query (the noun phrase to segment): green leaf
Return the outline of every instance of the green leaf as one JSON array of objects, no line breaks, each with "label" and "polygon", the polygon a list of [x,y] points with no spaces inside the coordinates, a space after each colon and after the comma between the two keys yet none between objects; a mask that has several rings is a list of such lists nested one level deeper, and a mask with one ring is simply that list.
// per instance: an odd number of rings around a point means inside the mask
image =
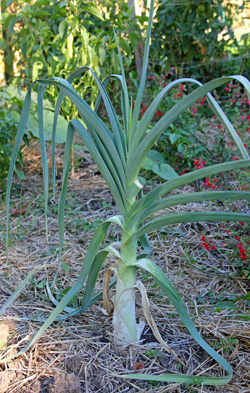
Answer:
[{"label": "green leaf", "polygon": [[106,58],[106,52],[104,48],[102,47],[100,47],[99,50],[99,57],[100,63],[102,66]]},{"label": "green leaf", "polygon": [[142,168],[148,170],[150,170],[157,174],[160,171],[159,164],[164,162],[164,158],[162,154],[159,152],[155,150],[150,150],[144,160],[142,164]]},{"label": "green leaf", "polygon": [[170,192],[180,187],[205,177],[209,177],[215,174],[221,173],[238,169],[250,167],[250,160],[237,160],[239,161],[234,161],[213,165],[212,166],[191,172],[170,180],[156,187],[151,191],[141,198],[131,209],[129,213],[129,218],[131,218],[142,210],[148,207],[158,199]]},{"label": "green leaf", "polygon": [[36,288],[41,289],[42,289],[46,286],[47,282],[46,280],[43,280],[39,282],[36,286]]},{"label": "green leaf", "polygon": [[45,86],[41,84],[38,88],[37,101],[38,122],[39,136],[40,146],[42,165],[43,178],[44,190],[44,202],[45,218],[45,222],[46,238],[48,242],[48,227],[47,223],[48,223],[47,217],[48,205],[48,168],[47,155],[45,142],[44,135],[44,124],[43,107],[43,103],[45,88],[47,86]]},{"label": "green leaf", "polygon": [[159,168],[157,164],[153,161],[150,158],[146,157],[143,162],[141,168],[142,166],[142,169],[150,170],[154,172],[155,172],[155,169],[156,171],[158,167]]},{"label": "green leaf", "polygon": [[58,215],[59,237],[59,242],[58,263],[57,268],[54,280],[55,283],[56,281],[59,270],[64,238],[64,216],[65,204],[67,192],[68,176],[70,167],[71,151],[74,135],[74,129],[70,122],[67,129],[67,136],[65,145],[64,162],[63,166],[62,187],[59,202],[58,211]]},{"label": "green leaf", "polygon": [[87,151],[89,150],[85,147],[87,146],[81,145],[74,143],[73,148],[74,146],[74,150],[82,150]]},{"label": "green leaf", "polygon": [[209,191],[207,192],[190,193],[188,194],[184,193],[172,196],[169,196],[153,202],[146,208],[136,215],[132,220],[127,223],[128,228],[132,228],[136,227],[144,220],[155,213],[163,209],[169,208],[173,206],[206,201],[231,200],[246,200],[250,202],[250,192],[234,191]]},{"label": "green leaf", "polygon": [[149,159],[155,163],[160,164],[164,162],[164,159],[163,154],[155,150],[149,150],[148,155],[147,153],[147,158]]},{"label": "green leaf", "polygon": [[183,144],[178,144],[177,146],[177,150],[180,154],[181,153],[184,151],[184,147]]},{"label": "green leaf", "polygon": [[[170,124],[181,115],[184,111],[192,106],[199,99],[203,96],[208,94],[212,109],[223,122],[230,132],[244,159],[250,158],[241,140],[220,107],[209,93],[212,90],[234,79],[235,79],[242,83],[246,90],[247,95],[250,97],[250,82],[245,78],[241,76],[236,76],[232,77],[224,77],[216,79],[201,86],[201,84],[194,80],[189,80],[200,85],[199,87],[183,98],[168,111],[153,127],[146,135],[149,124],[155,112],[155,105],[159,103],[166,93],[177,81],[170,83],[156,98],[146,111],[138,126],[136,121],[136,132],[134,132],[134,136],[128,156],[128,164],[126,172],[128,183],[132,183],[138,174],[143,161],[149,150]],[[187,81],[188,79],[180,79],[179,82]]]},{"label": "green leaf", "polygon": [[120,65],[119,58],[116,52],[113,50],[111,54],[111,58],[112,66],[114,70],[116,73],[119,72]]},{"label": "green leaf", "polygon": [[50,15],[52,14],[44,10],[35,10],[34,13],[34,17],[48,16],[52,16]]},{"label": "green leaf", "polygon": [[[112,220],[108,220],[99,226],[94,235],[91,241],[89,246],[82,266],[76,283],[73,286],[62,299],[57,306],[43,324],[32,339],[28,343],[24,348],[17,353],[9,356],[4,360],[7,361],[16,358],[24,353],[39,339],[44,332],[56,319],[64,309],[70,302],[79,291],[82,287],[89,273],[101,243],[105,236]],[[31,274],[34,274],[34,268],[28,277],[30,278]],[[1,308],[0,312],[3,312]],[[6,304],[4,307],[6,308]]]},{"label": "green leaf", "polygon": [[89,13],[95,16],[101,20],[103,21],[104,20],[101,12],[98,6],[93,2],[86,4],[85,2],[82,7],[82,8],[84,11]]},{"label": "green leaf", "polygon": [[14,32],[14,28],[15,24],[21,20],[21,16],[11,16],[8,26],[9,33],[12,35]]},{"label": "green leaf", "polygon": [[5,50],[7,46],[6,45],[6,40],[5,39],[1,39],[0,46],[0,50],[4,51]]},{"label": "green leaf", "polygon": [[172,144],[176,143],[180,136],[181,135],[173,133],[169,135],[169,140],[170,138],[171,144]]},{"label": "green leaf", "polygon": [[167,225],[172,225],[172,224],[193,222],[212,221],[219,221],[250,222],[250,215],[246,214],[239,213],[221,212],[213,212],[209,211],[209,212],[198,212],[179,213],[163,215],[158,218],[154,219],[143,226],[132,236],[129,238],[128,243],[132,243],[136,238],[140,238],[144,234]]},{"label": "green leaf", "polygon": [[173,168],[169,165],[165,163],[157,164],[164,161],[164,159],[162,155],[156,151],[155,151],[150,150],[146,158],[144,160],[142,164],[142,168],[144,169],[153,171],[155,174],[159,176],[165,180],[169,180],[175,178],[179,176]]},{"label": "green leaf", "polygon": [[37,61],[32,64],[32,81],[34,81],[38,78],[39,74],[39,70],[42,70],[43,68],[43,63],[41,61]]},{"label": "green leaf", "polygon": [[119,39],[119,43],[122,49],[125,50],[126,53],[129,54],[131,53],[131,50],[130,45],[127,40],[121,37]]},{"label": "green leaf", "polygon": [[159,170],[158,170],[154,172],[162,178],[166,180],[175,179],[173,178],[179,177],[178,173],[169,165],[165,163],[160,165]]},{"label": "green leaf", "polygon": [[[45,141],[51,141],[52,139],[52,133],[54,118],[54,113],[48,110],[43,110],[44,120],[44,135]],[[59,114],[57,124],[55,142],[58,143],[65,143],[66,139],[67,132],[67,128],[68,124],[66,120],[60,115]],[[34,137],[39,138],[38,124],[38,120],[37,117],[33,116],[29,118],[29,120],[27,126],[28,131],[30,131]]]},{"label": "green leaf", "polygon": [[125,196],[122,191],[122,187],[116,185],[119,185],[119,180],[116,173],[115,169],[110,162],[107,164],[98,150],[98,146],[95,145],[93,141],[90,137],[87,131],[83,126],[78,120],[74,120],[70,122],[78,132],[82,138],[87,147],[96,163],[98,167],[104,178],[109,186],[111,192],[118,206],[123,213],[124,210],[123,203]]},{"label": "green leaf", "polygon": [[137,34],[130,32],[127,34],[129,35],[130,45],[132,46],[133,50],[135,50],[137,46],[138,42],[138,38]]},{"label": "green leaf", "polygon": [[35,268],[30,271],[30,272],[25,278],[22,282],[16,289],[1,308],[0,311],[0,315],[4,313],[7,308],[8,307],[9,307],[18,296],[27,283],[31,280],[37,269],[38,268]]},{"label": "green leaf", "polygon": [[11,183],[12,185],[13,174],[15,169],[15,165],[17,156],[26,128],[30,112],[31,102],[31,92],[33,85],[32,83],[25,97],[22,111],[20,121],[18,128],[16,137],[12,152],[9,169],[6,188],[6,211],[7,215],[6,226],[6,248],[8,253],[9,239],[9,219],[10,201]]},{"label": "green leaf", "polygon": [[12,111],[8,112],[10,113],[12,119],[15,123],[19,123],[20,119],[20,114],[16,111]]},{"label": "green leaf", "polygon": [[18,176],[21,180],[25,180],[26,176],[25,178],[25,174],[21,171],[17,169],[15,169],[15,171]]},{"label": "green leaf", "polygon": [[[141,104],[142,98],[143,97],[147,71],[150,45],[151,31],[153,21],[154,5],[154,1],[150,1],[150,8],[148,22],[148,26],[146,35],[146,39],[144,49],[143,65],[142,70],[142,74],[138,91],[136,97],[136,98],[133,115],[131,123],[131,129],[130,133],[131,137],[129,145],[130,148],[133,143],[133,139],[135,135],[137,132],[137,126]],[[153,145],[151,144],[150,148]],[[144,158],[147,155],[145,154]]]},{"label": "green leaf", "polygon": [[65,19],[61,21],[59,25],[59,33],[61,37],[62,40],[64,41],[66,38],[69,26],[67,20]]},{"label": "green leaf", "polygon": [[240,312],[241,313],[243,313],[244,312],[240,309],[233,303],[229,301],[224,301],[220,302],[216,304],[216,308],[210,312],[217,312],[221,310],[228,309],[236,310]]},{"label": "green leaf", "polygon": [[83,298],[82,305],[82,312],[83,312],[87,309],[90,304],[94,289],[99,273],[108,254],[108,251],[103,250],[96,255],[91,269],[89,273]]},{"label": "green leaf", "polygon": [[139,241],[141,245],[146,253],[147,254],[149,254],[151,251],[151,247],[147,234],[144,234],[143,236],[139,238]]},{"label": "green leaf", "polygon": [[61,266],[65,273],[68,274],[69,270],[69,266],[65,263],[61,263]]}]

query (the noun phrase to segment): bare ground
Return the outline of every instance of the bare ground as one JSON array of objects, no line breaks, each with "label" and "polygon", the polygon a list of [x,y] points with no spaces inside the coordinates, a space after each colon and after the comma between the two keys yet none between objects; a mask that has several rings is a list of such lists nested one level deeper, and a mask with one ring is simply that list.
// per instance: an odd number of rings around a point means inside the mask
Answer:
[{"label": "bare ground", "polygon": [[[226,232],[221,224],[211,223],[178,225],[151,235],[152,257],[164,271],[174,285],[185,302],[197,328],[208,343],[214,347],[233,366],[234,374],[232,381],[225,387],[188,386],[122,379],[119,375],[135,371],[149,374],[172,373],[222,375],[223,371],[194,341],[182,324],[173,306],[145,274],[140,278],[148,288],[151,311],[163,338],[182,361],[178,363],[171,354],[164,351],[147,326],[144,331],[141,345],[118,347],[113,343],[112,318],[104,315],[102,299],[84,314],[59,321],[50,326],[40,339],[22,356],[6,364],[2,362],[0,373],[0,392],[13,393],[69,393],[162,392],[243,393],[250,392],[250,338],[249,306],[244,298],[235,303],[240,311],[232,309],[216,310],[216,302],[244,297],[250,290],[250,280],[239,273],[233,263],[231,240],[238,234],[239,224],[230,224],[230,233]],[[56,268],[56,252],[58,245],[58,231],[56,209],[57,196],[50,202],[48,219],[49,237],[48,244],[45,236],[41,173],[39,155],[33,154],[27,158],[26,181],[13,192],[11,206],[12,213],[10,227],[11,243],[8,259],[4,243],[5,231],[5,206],[3,201],[0,222],[2,233],[0,237],[0,304],[3,305],[19,283],[23,280],[33,267],[38,268],[32,280],[0,319],[0,355],[2,359],[24,347],[54,307],[47,294],[45,282],[52,283]],[[62,261],[66,270],[61,269],[57,285],[58,293],[75,283],[96,223],[116,213],[111,196],[96,167],[89,162],[86,154],[80,153],[79,168],[69,182],[68,205],[66,216],[65,244]],[[215,250],[205,250],[201,243],[201,234],[206,234],[206,239],[217,246]],[[138,319],[143,317],[138,293]],[[206,205],[193,205],[192,209],[207,209]],[[111,258],[105,264],[103,271],[115,261]],[[101,290],[103,274],[101,274],[97,286]],[[109,232],[110,239],[116,238],[115,230]],[[248,207],[242,203],[242,211],[248,211]],[[222,208],[213,203],[212,209]],[[249,231],[249,227],[245,226],[245,231]]]}]

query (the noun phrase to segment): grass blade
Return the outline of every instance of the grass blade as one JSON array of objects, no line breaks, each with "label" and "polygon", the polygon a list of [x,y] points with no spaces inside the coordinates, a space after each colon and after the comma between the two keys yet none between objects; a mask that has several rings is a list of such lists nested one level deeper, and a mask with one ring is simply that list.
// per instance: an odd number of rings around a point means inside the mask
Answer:
[{"label": "grass blade", "polygon": [[70,122],[68,126],[66,141],[65,146],[64,160],[63,171],[62,188],[59,201],[58,214],[59,241],[58,263],[53,285],[55,284],[60,267],[60,264],[63,246],[64,238],[64,217],[65,205],[67,193],[68,177],[70,166],[71,155],[71,151],[74,135],[74,128]]},{"label": "grass blade", "polygon": [[74,285],[61,300],[53,311],[43,324],[35,335],[23,349],[17,353],[6,358],[4,361],[8,361],[17,357],[21,355],[27,351],[41,336],[44,332],[56,319],[82,287],[91,268],[95,258],[95,256],[98,251],[100,245],[104,238],[109,227],[111,223],[111,220],[109,220],[100,225],[96,231],[91,241],[89,246],[77,281]]},{"label": "grass blade", "polygon": [[108,251],[100,251],[96,256],[92,265],[91,269],[89,273],[85,290],[84,295],[82,301],[82,305],[81,307],[83,312],[87,309],[90,304],[94,289],[99,273],[104,262],[108,254]]},{"label": "grass blade", "polygon": [[20,293],[27,283],[31,280],[37,269],[38,268],[33,268],[30,272],[12,294],[1,308],[0,311],[0,315],[4,313],[7,308],[8,307],[12,304],[14,300],[18,297]]},{"label": "grass blade", "polygon": [[48,167],[46,150],[44,134],[43,117],[43,100],[45,88],[42,84],[38,89],[38,122],[39,134],[40,146],[41,154],[42,166],[43,176],[44,190],[44,194],[45,202],[44,200],[45,212],[45,222],[46,238],[48,242],[48,222],[47,224],[48,207]]},{"label": "grass blade", "polygon": [[9,241],[9,224],[10,212],[9,214],[10,206],[10,198],[11,188],[13,177],[18,151],[22,141],[26,128],[30,112],[31,104],[31,94],[33,83],[32,83],[28,90],[24,101],[18,128],[15,141],[12,152],[10,162],[6,187],[6,211],[7,215],[6,226],[6,248],[8,253]]}]

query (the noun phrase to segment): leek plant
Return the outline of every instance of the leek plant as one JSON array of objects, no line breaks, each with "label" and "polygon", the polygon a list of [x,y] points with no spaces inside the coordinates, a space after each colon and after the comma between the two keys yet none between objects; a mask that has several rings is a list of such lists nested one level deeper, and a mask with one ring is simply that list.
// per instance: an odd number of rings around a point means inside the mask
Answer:
[{"label": "leek plant", "polygon": [[[250,167],[250,159],[246,150],[234,128],[210,92],[223,84],[235,79],[244,86],[250,98],[250,82],[242,76],[224,77],[214,80],[203,85],[195,80],[186,78],[175,81],[166,86],[151,103],[141,119],[139,114],[146,78],[154,4],[153,0],[151,4],[146,39],[142,76],[135,101],[130,100],[120,50],[116,39],[122,75],[110,75],[102,83],[90,67],[83,67],[73,72],[67,80],[56,78],[38,80],[32,84],[27,93],[23,109],[11,160],[7,185],[7,212],[9,217],[9,203],[12,179],[17,154],[29,116],[31,100],[31,93],[34,83],[38,84],[38,110],[39,128],[45,195],[45,212],[47,212],[48,188],[48,172],[43,127],[43,97],[46,86],[55,85],[60,91],[55,110],[53,132],[53,141],[55,140],[57,118],[62,101],[66,95],[78,110],[79,118],[69,121],[65,149],[62,188],[59,203],[58,213],[60,241],[57,276],[63,244],[64,223],[63,219],[70,162],[70,154],[74,133],[78,132],[101,172],[120,211],[120,215],[114,217],[102,223],[95,232],[89,246],[77,281],[60,302],[55,301],[49,289],[49,296],[56,306],[51,314],[25,348],[14,356],[18,356],[27,350],[55,320],[84,312],[100,295],[93,295],[96,280],[104,262],[109,253],[115,254],[118,264],[106,270],[104,279],[103,298],[108,314],[113,313],[114,336],[117,343],[129,344],[138,342],[141,333],[140,324],[136,325],[135,293],[137,289],[141,294],[144,313],[157,338],[167,350],[171,351],[161,338],[149,310],[146,290],[142,283],[137,280],[137,271],[141,270],[149,274],[173,304],[186,328],[201,347],[225,369],[226,375],[217,377],[201,375],[197,376],[174,374],[162,374],[157,376],[140,374],[127,374],[121,376],[127,378],[196,384],[202,383],[206,385],[223,385],[229,382],[232,376],[232,369],[228,363],[202,339],[194,325],[181,298],[162,270],[149,258],[150,249],[147,234],[164,226],[179,223],[210,221],[250,221],[250,215],[231,212],[193,212],[156,215],[159,211],[173,206],[195,202],[223,200],[250,200],[250,192],[222,191],[196,192],[187,194],[168,195],[171,191],[197,180],[220,173],[237,169]],[[215,114],[229,131],[242,156],[241,160],[214,165],[179,176],[172,170],[167,181],[157,186],[147,193],[143,194],[143,187],[138,178],[141,166],[147,154],[159,137],[174,120],[206,94],[210,106]],[[152,128],[149,127],[155,112],[170,89],[178,83],[189,83],[197,85],[194,90],[171,108]],[[94,111],[76,92],[72,86],[74,79],[78,79],[87,71],[92,73],[99,90],[99,94]],[[121,99],[122,121],[117,114],[106,90],[109,79],[118,79],[121,86]],[[120,228],[120,240],[101,249],[101,244],[107,233],[109,226],[114,224]],[[76,309],[68,307],[69,302],[83,287],[84,293],[80,307]],[[97,112],[102,99],[109,117],[110,128],[99,116]],[[113,273],[116,278],[116,292],[114,302],[109,298],[110,279]],[[54,168],[55,154],[53,142],[52,155]],[[139,254],[139,244],[144,248],[144,252]],[[64,311],[66,315],[58,317]],[[7,223],[7,243],[8,241],[8,227]]]}]

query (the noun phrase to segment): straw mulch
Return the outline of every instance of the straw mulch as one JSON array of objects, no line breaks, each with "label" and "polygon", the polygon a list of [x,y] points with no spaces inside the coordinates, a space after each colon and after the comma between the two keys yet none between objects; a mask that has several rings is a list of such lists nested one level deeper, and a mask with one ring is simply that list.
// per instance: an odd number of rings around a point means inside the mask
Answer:
[{"label": "straw mulch", "polygon": [[[245,393],[250,392],[250,329],[248,304],[244,299],[234,303],[242,312],[232,309],[216,310],[216,303],[244,295],[250,290],[249,279],[237,273],[231,257],[230,241],[237,233],[237,224],[231,224],[229,234],[217,223],[179,225],[151,234],[152,258],[163,269],[182,297],[200,333],[233,367],[234,376],[229,385],[219,387],[189,386],[121,379],[119,375],[136,370],[148,374],[173,373],[219,375],[224,371],[196,344],[182,324],[175,310],[166,297],[145,274],[140,278],[148,290],[152,314],[163,338],[183,363],[177,363],[172,355],[164,351],[147,326],[144,330],[141,344],[122,347],[114,346],[112,332],[112,317],[105,316],[101,300],[82,315],[54,323],[25,355],[2,366],[0,373],[0,392],[14,393],[66,393],[165,392],[197,392],[208,393],[216,392]],[[11,244],[7,260],[4,242],[5,208],[3,201],[1,210],[0,265],[0,305],[4,304],[15,288],[35,266],[39,268],[31,281],[1,318],[0,333],[1,357],[15,353],[25,346],[41,325],[39,321],[47,317],[54,308],[43,285],[47,280],[51,285],[56,269],[56,252],[58,245],[58,231],[56,209],[58,196],[50,201],[48,222],[49,242],[45,238],[41,171],[39,156],[33,153],[28,159],[25,182],[13,191],[11,206],[12,215],[10,224]],[[96,223],[116,213],[111,196],[95,165],[90,162],[86,154],[80,153],[78,171],[69,181],[68,206],[65,216],[65,244],[62,261],[68,266],[68,272],[61,269],[57,285],[58,291],[62,291],[75,283]],[[216,249],[205,250],[201,243],[201,234],[205,235],[209,242],[216,245]],[[207,209],[207,204],[188,206],[193,209]],[[138,293],[138,320],[143,316]],[[105,264],[103,270],[115,262],[111,257]],[[113,228],[109,234],[110,239],[116,239],[116,232]],[[97,289],[102,289],[102,273],[97,284]],[[212,209],[222,209],[214,203]],[[248,206],[242,205],[243,212]]]}]

